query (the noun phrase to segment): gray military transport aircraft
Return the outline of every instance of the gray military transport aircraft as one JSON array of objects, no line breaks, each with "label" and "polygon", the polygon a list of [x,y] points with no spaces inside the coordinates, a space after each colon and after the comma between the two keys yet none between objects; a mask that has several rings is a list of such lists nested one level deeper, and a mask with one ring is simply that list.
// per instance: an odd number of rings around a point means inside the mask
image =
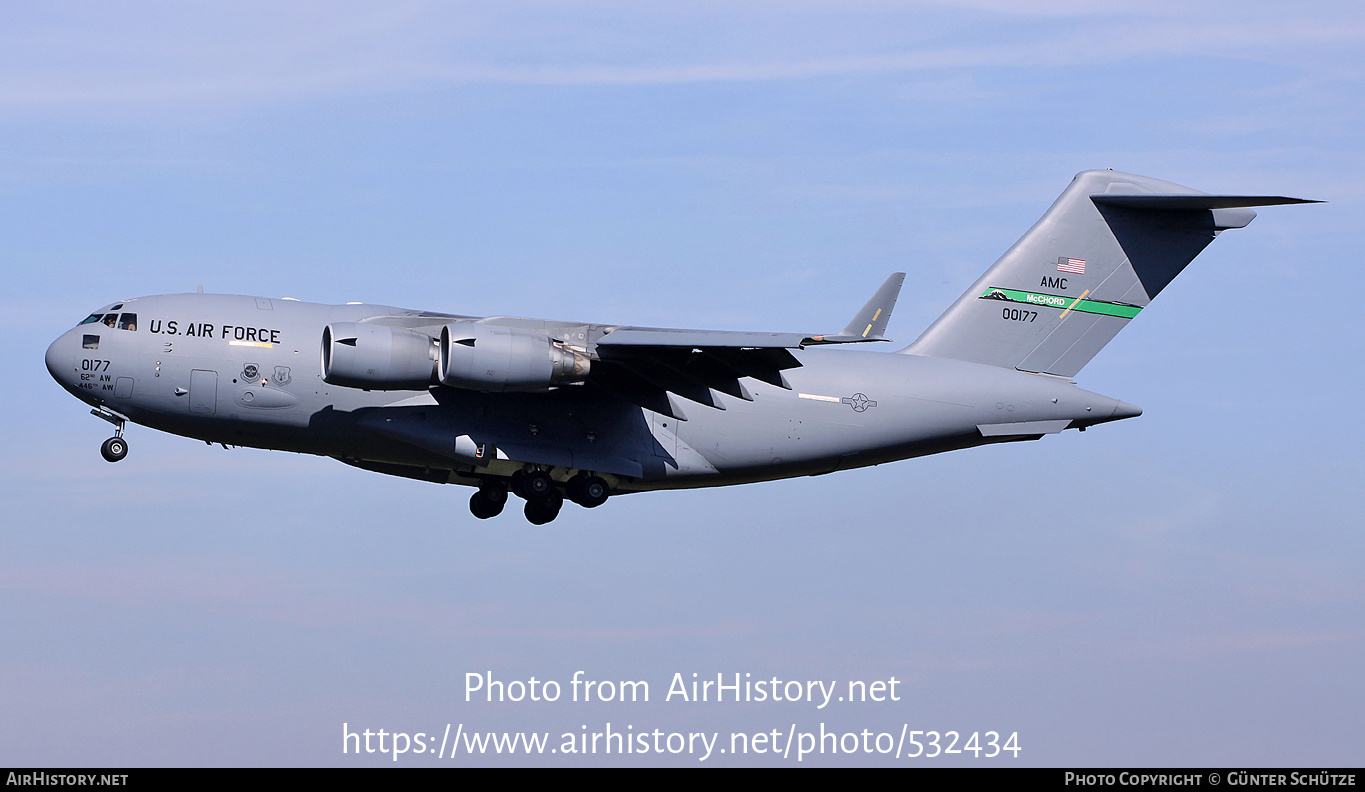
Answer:
[{"label": "gray military transport aircraft", "polygon": [[844,329],[831,335],[666,329],[495,316],[482,318],[363,304],[324,305],[251,296],[184,294],[127,299],[99,309],[50,345],[45,362],[55,380],[117,428],[100,450],[111,463],[125,458],[128,421],[213,443],[325,455],[369,471],[476,487],[469,508],[480,519],[500,514],[511,492],[525,500],[525,518],[540,525],[556,518],[565,498],[590,509],[618,493],[738,484],[836,471],[992,443],[1019,441],[1141,415],[1139,407],[1078,388],[1072,378],[1222,230],[1245,227],[1256,215],[1247,207],[1312,202],[1276,196],[1211,195],[1148,177],[1098,170],[1079,173],[1043,217],[911,345],[892,354],[834,347],[881,341],[905,274],[893,273]]}]

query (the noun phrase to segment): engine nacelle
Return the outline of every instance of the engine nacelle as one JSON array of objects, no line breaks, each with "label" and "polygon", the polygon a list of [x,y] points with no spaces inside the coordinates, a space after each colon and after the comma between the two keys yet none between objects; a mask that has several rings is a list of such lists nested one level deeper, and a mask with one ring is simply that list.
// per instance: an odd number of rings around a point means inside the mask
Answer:
[{"label": "engine nacelle", "polygon": [[433,341],[429,336],[404,329],[372,324],[343,322],[329,325],[323,330],[322,347],[322,368],[324,381],[334,385],[372,390],[421,390],[432,384],[434,373]]},{"label": "engine nacelle", "polygon": [[519,391],[528,392],[548,390],[551,386],[583,381],[587,376],[591,362],[583,355],[562,347],[545,334],[528,330],[466,322],[458,322],[443,326],[439,347],[438,375],[442,384],[465,389],[494,392]]}]

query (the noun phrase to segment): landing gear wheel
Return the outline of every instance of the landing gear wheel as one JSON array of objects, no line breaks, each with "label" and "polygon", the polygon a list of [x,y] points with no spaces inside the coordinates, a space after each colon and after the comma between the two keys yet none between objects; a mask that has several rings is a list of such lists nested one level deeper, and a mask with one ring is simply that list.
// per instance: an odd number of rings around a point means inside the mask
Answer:
[{"label": "landing gear wheel", "polygon": [[101,445],[101,454],[105,460],[112,463],[117,462],[126,457],[128,450],[127,442],[121,437],[116,436],[108,439]]},{"label": "landing gear wheel", "polygon": [[518,494],[529,501],[533,501],[546,498],[552,492],[556,492],[555,482],[549,474],[543,471],[530,471],[521,476],[517,482]]},{"label": "landing gear wheel", "polygon": [[558,516],[563,504],[563,497],[557,490],[552,488],[546,497],[527,500],[524,512],[526,519],[534,525],[543,525],[552,521]]},{"label": "landing gear wheel", "polygon": [[506,487],[500,480],[486,479],[479,484],[479,491],[489,502],[501,505],[506,503],[509,495]]},{"label": "landing gear wheel", "polygon": [[490,496],[486,490],[481,489],[472,495],[469,504],[471,512],[478,519],[488,519],[496,516],[502,512],[506,503],[506,492],[502,490],[502,500],[496,500]]},{"label": "landing gear wheel", "polygon": [[606,502],[610,493],[610,488],[606,481],[596,475],[580,475],[571,480],[566,489],[571,500],[586,508],[594,508]]}]

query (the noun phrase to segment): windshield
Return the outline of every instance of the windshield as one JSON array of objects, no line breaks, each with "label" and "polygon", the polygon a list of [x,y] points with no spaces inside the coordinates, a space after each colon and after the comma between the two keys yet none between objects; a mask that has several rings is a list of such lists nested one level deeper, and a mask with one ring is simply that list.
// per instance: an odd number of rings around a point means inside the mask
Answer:
[{"label": "windshield", "polygon": [[137,315],[133,313],[104,313],[93,313],[80,322],[78,326],[100,323],[112,329],[131,330],[135,331],[137,327]]}]

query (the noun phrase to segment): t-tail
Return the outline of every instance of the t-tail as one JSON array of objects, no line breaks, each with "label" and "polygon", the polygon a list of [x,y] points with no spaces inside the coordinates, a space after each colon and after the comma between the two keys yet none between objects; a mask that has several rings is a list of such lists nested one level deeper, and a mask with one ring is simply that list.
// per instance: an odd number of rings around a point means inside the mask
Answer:
[{"label": "t-tail", "polygon": [[1212,195],[1153,178],[1102,170],[1080,172],[1042,218],[910,346],[901,352],[956,359],[1067,377],[1075,375],[1224,229],[1244,227],[1257,215],[1247,207],[1316,202],[1288,197]]}]

